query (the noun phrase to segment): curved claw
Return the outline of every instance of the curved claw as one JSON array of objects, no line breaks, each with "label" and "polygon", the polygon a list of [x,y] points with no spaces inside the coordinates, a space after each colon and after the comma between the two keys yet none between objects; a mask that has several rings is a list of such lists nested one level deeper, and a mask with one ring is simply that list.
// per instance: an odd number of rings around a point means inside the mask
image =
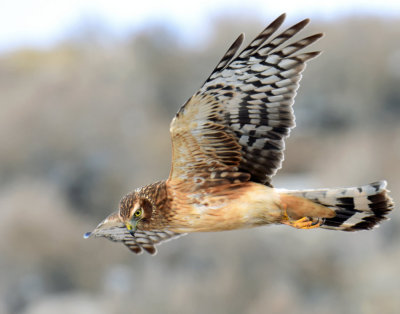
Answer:
[{"label": "curved claw", "polygon": [[283,216],[281,221],[282,223],[298,229],[311,229],[320,227],[322,223],[323,225],[324,219],[322,218],[303,217],[297,220],[293,220],[288,216],[287,211],[287,205],[283,203]]},{"label": "curved claw", "polygon": [[320,227],[324,220],[319,218],[317,218],[315,222],[312,217],[303,217],[297,220],[291,220],[283,221],[283,224],[285,224],[298,229],[311,229]]}]

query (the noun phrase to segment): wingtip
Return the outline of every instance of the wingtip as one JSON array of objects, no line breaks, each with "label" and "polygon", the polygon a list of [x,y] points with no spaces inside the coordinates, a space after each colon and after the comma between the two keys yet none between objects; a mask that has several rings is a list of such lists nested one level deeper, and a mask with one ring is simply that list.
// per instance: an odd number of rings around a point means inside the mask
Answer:
[{"label": "wingtip", "polygon": [[287,13],[285,12],[284,11],[281,15],[280,14],[276,20],[282,20],[282,21],[286,19]]},{"label": "wingtip", "polygon": [[83,236],[84,239],[88,239],[92,234],[92,232],[86,232]]},{"label": "wingtip", "polygon": [[286,13],[283,13],[279,16],[268,25],[266,29],[270,28],[277,29],[282,25],[286,18]]},{"label": "wingtip", "polygon": [[311,36],[309,37],[315,38],[315,42],[316,41],[320,39],[326,35],[322,32],[320,33],[318,33]]}]

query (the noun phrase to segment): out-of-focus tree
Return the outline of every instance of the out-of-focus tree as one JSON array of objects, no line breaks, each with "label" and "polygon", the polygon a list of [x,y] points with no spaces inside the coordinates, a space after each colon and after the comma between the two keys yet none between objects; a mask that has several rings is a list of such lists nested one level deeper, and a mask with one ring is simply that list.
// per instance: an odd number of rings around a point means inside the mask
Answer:
[{"label": "out-of-focus tree", "polygon": [[[310,307],[321,313],[378,312],[393,313],[399,308],[400,292],[391,279],[400,276],[397,263],[400,257],[399,232],[400,221],[396,215],[377,232],[350,235],[318,232],[314,234],[275,228],[219,234],[195,235],[163,245],[157,258],[133,256],[121,246],[99,240],[83,242],[81,235],[107,213],[116,209],[120,196],[136,187],[168,176],[170,156],[169,122],[177,110],[198,88],[239,33],[246,30],[248,41],[264,27],[263,22],[236,17],[226,19],[215,19],[209,40],[187,46],[166,26],[156,25],[125,40],[118,40],[90,24],[87,30],[48,50],[22,50],[0,56],[0,205],[2,216],[0,220],[0,313],[35,313],[55,305],[60,312],[66,303],[77,304],[108,313],[123,313],[122,300],[128,300],[138,313],[176,312],[226,312],[233,313],[288,312],[309,313]],[[298,126],[289,140],[286,160],[276,182],[287,187],[311,187],[321,185],[353,185],[387,177],[395,199],[400,199],[400,137],[400,21],[371,18],[348,18],[327,23],[313,21],[306,33],[323,31],[327,36],[314,46],[325,51],[320,57],[310,63],[303,78],[295,106]],[[84,292],[93,294],[82,302]],[[54,292],[62,294],[65,298],[54,298]]]}]

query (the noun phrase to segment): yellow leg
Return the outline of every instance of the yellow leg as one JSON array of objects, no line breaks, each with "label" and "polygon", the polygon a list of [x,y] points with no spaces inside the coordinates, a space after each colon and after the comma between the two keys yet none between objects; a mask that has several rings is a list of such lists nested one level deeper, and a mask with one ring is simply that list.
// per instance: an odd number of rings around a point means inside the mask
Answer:
[{"label": "yellow leg", "polygon": [[293,220],[288,216],[287,211],[287,206],[285,203],[283,206],[283,212],[282,223],[298,229],[310,229],[317,228],[323,223],[323,219],[317,218],[314,220],[310,217],[303,217],[297,220]]}]

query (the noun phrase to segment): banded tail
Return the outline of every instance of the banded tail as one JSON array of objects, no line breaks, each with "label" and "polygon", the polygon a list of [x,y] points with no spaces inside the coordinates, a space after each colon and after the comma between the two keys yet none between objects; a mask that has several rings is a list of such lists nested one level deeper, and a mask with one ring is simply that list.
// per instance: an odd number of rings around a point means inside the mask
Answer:
[{"label": "banded tail", "polygon": [[394,204],[386,189],[387,181],[379,181],[370,184],[357,187],[329,189],[319,189],[291,191],[285,191],[286,194],[305,198],[314,202],[325,206],[335,211],[336,216],[332,218],[325,218],[320,228],[330,229],[335,230],[350,231],[367,230],[377,226],[382,221],[387,219],[387,214],[394,208]]}]

